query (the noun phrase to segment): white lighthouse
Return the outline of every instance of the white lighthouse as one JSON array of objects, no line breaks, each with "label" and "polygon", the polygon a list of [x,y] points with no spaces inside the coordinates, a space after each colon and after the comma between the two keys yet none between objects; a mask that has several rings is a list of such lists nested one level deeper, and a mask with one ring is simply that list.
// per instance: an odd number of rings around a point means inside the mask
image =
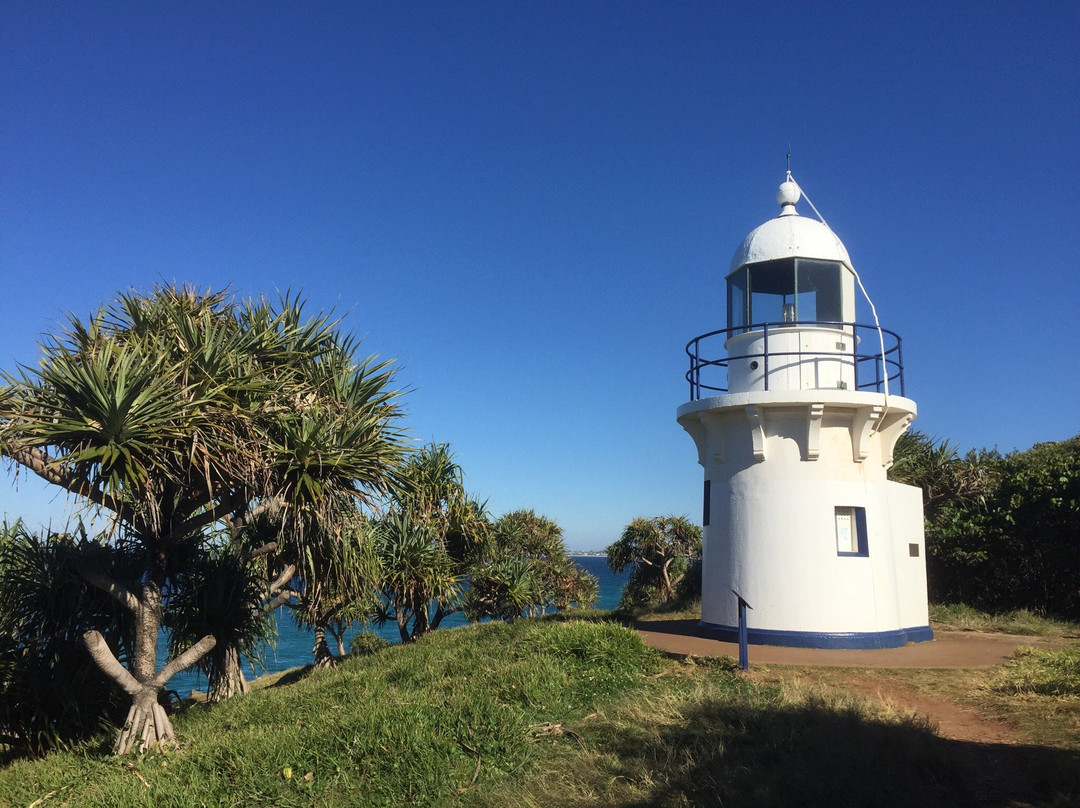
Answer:
[{"label": "white lighthouse", "polygon": [[735,252],[727,279],[727,327],[695,338],[687,345],[691,400],[678,409],[678,421],[694,439],[704,471],[702,633],[722,639],[737,639],[740,597],[750,606],[745,622],[749,643],[822,648],[885,648],[933,638],[928,619],[922,503],[919,489],[886,479],[895,443],[916,415],[916,403],[905,397],[900,337],[876,324],[856,323],[856,284],[862,287],[846,248],[826,224],[797,213],[801,191],[789,174],[777,193],[781,213],[752,231]]}]

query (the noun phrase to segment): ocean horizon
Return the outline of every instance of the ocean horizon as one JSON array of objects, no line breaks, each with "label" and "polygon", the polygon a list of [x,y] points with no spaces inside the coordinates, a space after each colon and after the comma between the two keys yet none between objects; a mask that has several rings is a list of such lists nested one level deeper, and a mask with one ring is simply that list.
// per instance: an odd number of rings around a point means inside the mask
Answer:
[{"label": "ocean horizon", "polygon": [[[314,633],[309,629],[298,627],[287,607],[280,607],[276,614],[278,637],[273,647],[266,648],[261,666],[246,661],[244,673],[249,679],[306,665],[313,663]],[[630,571],[614,574],[607,566],[605,554],[568,553],[580,568],[598,577],[600,590],[594,608],[609,611],[617,606]],[[187,697],[192,690],[206,692],[208,679],[201,671],[190,669],[172,676],[165,689],[175,691],[182,697]],[[369,631],[383,637],[392,643],[401,642],[396,623],[388,623],[384,626],[356,624],[346,633],[345,644],[347,649],[352,637],[358,632]],[[461,626],[469,623],[459,611],[445,619],[439,630]],[[158,668],[165,662],[165,636],[163,633],[158,652]]]}]

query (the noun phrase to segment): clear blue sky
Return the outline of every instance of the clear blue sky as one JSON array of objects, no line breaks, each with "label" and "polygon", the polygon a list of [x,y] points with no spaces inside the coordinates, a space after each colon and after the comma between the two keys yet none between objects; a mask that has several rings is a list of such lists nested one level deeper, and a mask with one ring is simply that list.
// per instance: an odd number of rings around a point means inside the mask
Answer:
[{"label": "clear blue sky", "polygon": [[[723,326],[724,280],[733,251],[751,229],[772,216],[790,141],[793,174],[844,241],[887,327],[903,335],[909,394],[920,406],[917,428],[967,447],[1023,448],[1080,432],[1080,226],[1080,4],[1063,2],[843,3],[575,2],[216,3],[5,2],[0,15],[0,368],[36,360],[36,341],[69,311],[84,315],[118,290],[174,280],[251,295],[302,288],[315,307],[337,308],[371,353],[398,360],[414,437],[451,443],[474,491],[497,512],[529,506],[560,521],[572,548],[603,548],[634,516],[684,512],[699,520],[701,476],[692,442],[674,420],[687,395],[683,346],[691,337]],[[65,509],[28,480],[14,485],[0,476],[0,513],[41,519]]]}]

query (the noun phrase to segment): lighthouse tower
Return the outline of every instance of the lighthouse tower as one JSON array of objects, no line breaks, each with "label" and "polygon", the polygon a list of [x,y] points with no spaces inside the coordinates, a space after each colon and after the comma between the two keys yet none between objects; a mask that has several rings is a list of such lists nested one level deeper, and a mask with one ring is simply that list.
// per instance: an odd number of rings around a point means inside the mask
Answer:
[{"label": "lighthouse tower", "polygon": [[845,246],[825,224],[797,213],[801,191],[789,174],[777,193],[781,214],[753,230],[736,250],[727,279],[727,328],[697,337],[688,344],[690,401],[678,408],[678,421],[693,438],[704,473],[702,634],[732,641],[738,637],[739,599],[749,606],[746,622],[749,643],[820,648],[885,648],[933,638],[928,619],[922,503],[919,489],[886,479],[895,443],[916,415],[916,403],[905,397],[900,336],[877,325],[856,323],[856,284],[861,285]]}]

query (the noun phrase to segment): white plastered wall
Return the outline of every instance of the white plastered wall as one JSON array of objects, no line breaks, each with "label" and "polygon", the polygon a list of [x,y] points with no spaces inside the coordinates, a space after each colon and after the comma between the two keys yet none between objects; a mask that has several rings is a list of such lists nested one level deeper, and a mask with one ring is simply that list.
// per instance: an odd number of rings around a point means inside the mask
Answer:
[{"label": "white plastered wall", "polygon": [[[881,402],[874,393],[830,392],[833,400],[768,402],[769,394],[727,396],[683,406],[679,420],[698,443],[699,457],[711,486],[710,523],[704,530],[702,619],[706,623],[728,627],[737,625],[737,601],[732,588],[749,602],[748,624],[753,628],[792,632],[831,633],[876,633],[927,625],[925,563],[920,491],[887,480],[886,471],[894,442],[914,415],[914,403],[902,398],[867,427],[867,407]],[[868,555],[839,555],[836,544],[835,507],[865,508]],[[918,556],[910,556],[910,544],[918,544]]]}]

